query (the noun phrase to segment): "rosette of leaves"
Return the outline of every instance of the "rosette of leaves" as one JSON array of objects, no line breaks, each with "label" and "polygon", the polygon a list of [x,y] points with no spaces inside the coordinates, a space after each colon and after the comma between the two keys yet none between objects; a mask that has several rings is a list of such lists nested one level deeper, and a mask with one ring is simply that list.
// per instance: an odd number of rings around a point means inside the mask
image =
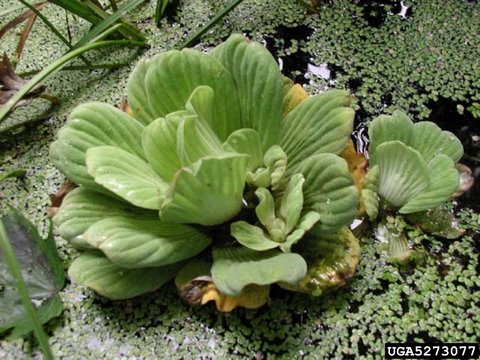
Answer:
[{"label": "rosette of leaves", "polygon": [[458,188],[460,175],[454,164],[463,156],[463,146],[455,135],[447,131],[443,131],[434,123],[425,121],[414,124],[406,114],[397,110],[391,115],[382,115],[373,120],[369,128],[370,143],[369,148],[369,170],[364,180],[362,196],[366,211],[370,218],[376,218],[379,208],[398,210],[399,214],[407,214],[419,212],[435,208],[449,200]]},{"label": "rosette of leaves", "polygon": [[[175,276],[181,295],[192,303],[216,302],[219,309],[227,311],[236,306],[257,307],[266,302],[270,284],[279,283],[296,290],[315,293],[300,285],[310,271],[320,271],[311,265],[329,256],[328,252],[304,255],[298,245],[307,233],[325,234],[328,242],[356,217],[358,194],[345,160],[338,156],[347,147],[352,129],[354,113],[350,106],[350,95],[344,91],[333,91],[310,97],[298,86],[283,78],[275,60],[264,47],[239,35],[233,35],[209,54],[189,49],[162,53],[149,60],[139,62],[129,79],[127,93],[132,116],[102,102],[81,105],[74,110],[51,147],[51,158],[55,165],[79,187],[67,195],[53,220],[60,234],[82,252],[69,269],[70,277],[111,299],[125,299],[156,289]],[[343,262],[347,256],[346,247],[340,243],[334,262]]]}]

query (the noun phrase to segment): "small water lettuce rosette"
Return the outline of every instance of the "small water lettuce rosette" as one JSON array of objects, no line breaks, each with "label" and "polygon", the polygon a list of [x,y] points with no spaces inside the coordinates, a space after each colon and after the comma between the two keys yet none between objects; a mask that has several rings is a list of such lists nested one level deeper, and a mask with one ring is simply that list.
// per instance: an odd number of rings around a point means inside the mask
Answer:
[{"label": "small water lettuce rosette", "polygon": [[128,101],[132,116],[104,103],[85,103],[75,109],[51,146],[51,160],[78,187],[67,195],[53,220],[60,234],[82,253],[70,265],[69,274],[72,279],[111,299],[127,299],[155,290],[173,278],[181,296],[193,305],[214,301],[220,311],[229,311],[238,306],[255,309],[267,302],[271,284],[277,284],[287,289],[317,295],[342,285],[353,275],[360,256],[358,242],[347,227],[357,215],[359,195],[345,160],[339,156],[349,145],[354,115],[348,92],[336,90],[309,97],[303,89],[283,77],[275,60],[263,46],[236,33],[210,53],[189,49],[165,52],[137,64],[128,82]]}]

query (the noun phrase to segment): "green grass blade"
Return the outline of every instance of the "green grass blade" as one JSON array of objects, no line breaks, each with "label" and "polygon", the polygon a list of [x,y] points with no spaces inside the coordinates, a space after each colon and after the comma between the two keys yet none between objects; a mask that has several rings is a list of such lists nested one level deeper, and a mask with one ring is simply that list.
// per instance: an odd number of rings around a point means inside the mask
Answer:
[{"label": "green grass blade", "polygon": [[4,121],[10,112],[15,106],[25,95],[39,84],[43,82],[58,72],[71,60],[87,51],[107,46],[116,45],[132,45],[143,46],[144,43],[132,40],[110,40],[108,41],[103,41],[89,44],[69,52],[49,65],[30,80],[8,101],[8,103],[0,107],[0,124]]},{"label": "green grass blade", "polygon": [[242,2],[244,0],[234,0],[215,15],[214,18],[199,30],[187,38],[178,48],[182,49],[189,46],[206,32],[212,27],[216,24],[225,16]]},{"label": "green grass blade", "polygon": [[102,17],[97,13],[93,12],[87,5],[81,2],[74,0],[48,0],[49,2],[54,4],[86,20],[92,24],[96,25],[102,21]]},{"label": "green grass blade", "polygon": [[9,270],[16,283],[17,290],[23,303],[26,313],[30,319],[34,328],[34,332],[45,359],[49,360],[53,360],[53,355],[50,348],[47,337],[43,329],[35,309],[30,299],[27,287],[22,276],[19,264],[16,257],[9,240],[3,222],[0,220],[0,248],[4,253]]},{"label": "green grass blade", "polygon": [[168,4],[172,2],[172,0],[157,0],[155,15],[155,23],[158,28],[160,26],[160,22],[163,15]]}]

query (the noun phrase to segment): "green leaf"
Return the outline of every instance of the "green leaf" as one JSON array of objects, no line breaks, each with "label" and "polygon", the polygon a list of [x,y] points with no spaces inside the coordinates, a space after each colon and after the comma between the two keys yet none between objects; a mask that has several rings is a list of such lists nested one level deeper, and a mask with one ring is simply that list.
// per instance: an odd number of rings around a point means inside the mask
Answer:
[{"label": "green leaf", "polygon": [[407,203],[400,208],[399,212],[403,214],[421,211],[436,207],[447,201],[457,189],[459,184],[460,175],[456,168],[452,159],[446,155],[441,154],[430,161],[428,168],[430,180],[428,186],[420,193],[414,197],[409,199]]},{"label": "green leaf", "polygon": [[149,68],[150,60],[148,59],[141,59],[137,64],[134,71],[131,74],[128,80],[127,86],[128,92],[128,104],[136,119],[145,125],[149,124],[157,118],[150,106],[148,105],[145,81],[147,70]]},{"label": "green leaf", "polygon": [[211,261],[207,261],[203,259],[197,257],[188,262],[178,273],[175,278],[175,285],[179,288],[186,285],[192,281],[200,277],[205,278],[206,277],[210,278],[210,270],[212,265]]},{"label": "green leaf", "polygon": [[181,122],[177,130],[177,154],[182,166],[188,166],[203,158],[211,156],[218,156],[221,152],[220,148],[221,144],[218,139],[210,140],[212,138],[211,134],[205,135],[205,131],[202,131],[202,125],[197,116],[193,115],[194,116],[187,117]]},{"label": "green leaf", "polygon": [[109,261],[105,256],[98,252],[85,252],[73,261],[68,271],[69,276],[76,282],[92,289],[99,294],[113,300],[120,300],[132,298],[146,293],[154,291],[173,278],[183,264],[179,263],[159,267],[155,267],[136,269],[125,269],[118,266]]},{"label": "green leaf", "polygon": [[405,220],[409,223],[419,227],[423,232],[447,239],[456,239],[465,234],[465,230],[461,226],[453,211],[444,207],[437,207],[439,208],[430,209],[426,211],[418,212],[405,215]]},{"label": "green leaf", "polygon": [[110,146],[98,146],[100,147],[91,148],[87,151],[86,160],[88,171],[94,178],[96,182],[120,197],[134,205],[148,209],[159,209],[165,193],[169,186],[160,178],[144,160],[122,149]]},{"label": "green leaf", "polygon": [[339,90],[335,90],[311,97],[303,101],[288,114],[282,123],[280,141],[280,145],[288,156],[289,166],[292,170],[296,172],[296,167],[305,159],[311,156],[322,153],[330,153],[339,154],[344,150],[348,143],[353,128],[354,110],[349,107],[351,102],[351,97],[348,92]]},{"label": "green leaf", "polygon": [[285,230],[286,234],[290,233],[295,227],[300,218],[303,206],[303,193],[302,188],[305,180],[302,174],[296,174],[291,177],[283,194],[282,199],[279,210],[279,215],[282,217],[286,224]]},{"label": "green leaf", "polygon": [[181,164],[177,154],[177,130],[183,118],[179,113],[172,113],[165,118],[159,118],[146,127],[142,134],[142,146],[146,157],[149,163],[158,175],[166,181],[171,181],[175,173],[180,169]]},{"label": "green leaf", "polygon": [[414,135],[413,123],[407,115],[401,111],[397,110],[391,115],[380,115],[371,122],[368,130],[370,142],[369,149],[369,162],[372,167],[377,163],[376,155],[377,147],[383,143],[397,140],[408,146],[412,144]]},{"label": "green leaf", "polygon": [[377,161],[380,173],[378,189],[378,194],[386,200],[389,205],[396,207],[400,207],[407,203],[407,201],[426,189],[429,183],[429,171],[426,163],[419,152],[399,141],[391,141],[379,145],[376,151]]},{"label": "green leaf", "polygon": [[143,152],[140,143],[141,136],[144,126],[140,123],[125,113],[109,105],[101,103],[89,103],[77,107],[70,115],[67,123],[57,134],[58,139],[51,145],[50,156],[53,163],[71,180],[77,184],[87,186],[100,191],[107,192],[96,183],[87,171],[85,161],[86,153],[89,148],[106,145],[115,146],[139,157],[144,158]]},{"label": "green leaf", "polygon": [[378,215],[379,200],[377,192],[378,184],[380,176],[379,167],[376,165],[369,169],[364,179],[362,192],[361,194],[363,202],[364,207],[367,214],[371,220],[375,219]]},{"label": "green leaf", "polygon": [[72,190],[64,199],[61,206],[53,218],[53,221],[60,235],[74,246],[78,248],[91,248],[91,245],[87,243],[83,235],[86,230],[93,224],[98,221],[112,216],[153,217],[159,218],[156,213],[134,207],[129,204],[112,197],[81,187]]},{"label": "green leaf", "polygon": [[168,265],[191,257],[199,253],[209,245],[211,240],[200,232],[188,226],[177,224],[165,224],[158,219],[123,217],[110,217],[94,224],[85,232],[84,237],[92,246],[101,250],[111,262],[121,267],[130,269]]},{"label": "green leaf", "polygon": [[294,285],[298,283],[305,275],[307,271],[307,265],[304,259],[300,255],[291,253],[287,254],[274,250],[260,252],[245,248],[219,248],[213,250],[213,258],[212,275],[214,283],[221,293],[231,296],[239,296],[244,287],[251,284],[262,285],[272,284],[280,281],[286,283]]},{"label": "green leaf", "polygon": [[[12,209],[10,214],[0,219],[2,230],[0,228],[0,236],[6,236],[2,241],[8,241],[18,264],[20,272],[26,287],[27,295],[34,304],[41,324],[48,322],[52,318],[60,315],[63,308],[58,292],[63,288],[65,279],[63,263],[58,255],[52,229],[51,227],[47,238],[42,239],[37,230],[20,212]],[[9,337],[13,339],[25,335],[34,329],[34,325],[21,300],[18,281],[7,266],[8,262],[8,252],[0,242],[0,281],[0,333],[13,329]]]},{"label": "green leaf", "polygon": [[267,168],[270,175],[270,183],[273,190],[277,189],[282,185],[282,181],[287,167],[287,156],[281,147],[277,145],[272,145],[266,152],[264,156],[264,163]]},{"label": "green leaf", "polygon": [[241,207],[248,157],[244,155],[224,155],[217,158],[205,158],[179,171],[165,196],[165,199],[160,210],[160,216],[163,221],[177,223],[192,223],[204,225],[215,225],[220,224],[230,219],[240,211]]},{"label": "green leaf", "polygon": [[[192,93],[198,86],[205,85],[213,89],[215,96],[215,103],[214,110],[216,127],[212,127],[222,142],[226,140],[229,134],[241,127],[239,102],[236,89],[231,74],[215,58],[209,55],[195,50],[186,49],[181,51],[171,51],[159,54],[134,70],[129,80],[127,87],[128,99],[135,117],[140,112],[140,117],[145,118],[151,114],[150,122],[160,117],[164,117],[168,114],[179,110],[183,110]],[[149,109],[149,115],[142,110]]]},{"label": "green leaf", "polygon": [[291,234],[287,236],[285,242],[280,244],[280,249],[284,252],[291,252],[291,247],[304,237],[307,232],[319,221],[321,216],[317,212],[311,211],[308,212],[301,218],[299,223],[296,228]]},{"label": "green leaf", "polygon": [[359,242],[348,228],[345,227],[336,233],[326,236],[317,237],[309,236],[303,241],[299,243],[295,250],[301,254],[305,259],[308,265],[308,272],[304,278],[295,286],[286,286],[282,282],[281,286],[291,290],[304,292],[314,296],[318,296],[344,285],[348,279],[352,277],[360,260],[360,249]]},{"label": "green leaf", "polygon": [[265,188],[259,188],[255,191],[255,195],[258,197],[259,202],[255,209],[255,212],[259,221],[260,221],[262,225],[268,229],[272,227],[274,223],[276,218],[275,211],[275,205],[273,197],[269,190]]},{"label": "green leaf", "polygon": [[315,228],[320,232],[334,232],[342,227],[351,223],[357,215],[358,193],[348,169],[346,161],[334,154],[319,154],[308,158],[299,165],[297,171],[302,173],[305,178],[305,182],[303,186],[304,211],[312,210],[320,214],[320,220]]},{"label": "green leaf", "polygon": [[228,70],[232,74],[238,93],[242,117],[241,128],[253,128],[259,133],[262,140],[264,150],[278,143],[280,122],[283,108],[283,79],[277,63],[270,53],[261,44],[251,41],[239,34],[233,34],[223,43],[216,48],[212,53]]},{"label": "green leaf", "polygon": [[420,152],[427,163],[439,155],[444,154],[451,158],[455,162],[459,161],[463,155],[463,147],[461,141],[452,133],[447,131],[443,131],[434,123],[426,121],[414,124],[413,133],[414,135],[412,145],[416,150]]},{"label": "green leaf", "polygon": [[214,112],[216,99],[213,89],[207,86],[198,86],[193,92],[187,102],[186,107],[187,111],[198,116],[198,120],[197,125],[200,132],[200,136],[205,139],[206,142],[211,144],[215,148],[221,148],[221,143],[218,137],[213,130],[223,125],[221,124],[216,124],[216,117]]},{"label": "green leaf", "polygon": [[1,174],[0,175],[0,182],[8,178],[14,177],[15,178],[22,178],[25,176],[26,172],[25,170],[19,169],[14,169],[16,170],[6,171]]},{"label": "green leaf", "polygon": [[249,160],[247,166],[248,171],[254,171],[263,165],[263,152],[261,138],[257,131],[251,129],[247,129],[240,129],[234,132],[227,138],[226,142],[222,145],[222,149],[227,152],[234,152],[249,155]]},{"label": "green leaf", "polygon": [[258,251],[263,251],[272,249],[278,247],[279,243],[271,240],[264,232],[261,228],[250,224],[244,221],[238,221],[231,224],[230,229],[231,235],[241,244],[250,249]]}]

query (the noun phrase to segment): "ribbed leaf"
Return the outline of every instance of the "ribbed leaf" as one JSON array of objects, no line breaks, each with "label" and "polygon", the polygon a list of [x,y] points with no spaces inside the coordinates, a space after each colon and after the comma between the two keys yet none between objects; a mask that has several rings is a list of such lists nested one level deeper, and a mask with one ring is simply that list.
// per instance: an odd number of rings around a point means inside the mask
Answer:
[{"label": "ribbed leaf", "polygon": [[150,121],[176,111],[185,109],[185,105],[193,92],[198,86],[205,85],[213,89],[215,96],[215,105],[214,109],[215,123],[212,127],[222,141],[226,139],[230,133],[241,127],[239,102],[236,89],[231,74],[215,58],[209,55],[195,50],[186,49],[181,51],[171,51],[160,54],[135,69],[130,78],[127,91],[130,104],[135,115],[143,109],[149,109],[149,114],[140,114],[139,118],[151,115]]},{"label": "ribbed leaf", "polygon": [[83,235],[90,226],[98,221],[111,216],[149,217],[153,216],[158,218],[156,213],[134,207],[124,202],[103,194],[81,187],[73,190],[64,198],[61,206],[53,218],[53,222],[57,228],[60,235],[74,246],[78,248],[91,248],[91,245],[87,243]]},{"label": "ribbed leaf", "polygon": [[159,117],[155,115],[148,103],[146,87],[145,82],[147,70],[151,62],[149,59],[145,60],[141,59],[137,64],[134,70],[129,77],[127,86],[128,92],[128,103],[130,108],[133,113],[134,117],[145,125],[147,125]]},{"label": "ribbed leaf", "polygon": [[212,156],[216,156],[220,154],[221,150],[220,148],[221,144],[219,140],[214,138],[216,134],[209,134],[207,129],[201,129],[205,126],[201,123],[196,115],[185,118],[179,125],[177,131],[177,154],[182,166],[188,166],[194,163],[201,158]]},{"label": "ribbed leaf", "polygon": [[85,161],[85,154],[88,149],[96,146],[109,145],[118,147],[142,158],[144,157],[140,142],[143,125],[125,113],[107,104],[99,103],[88,103],[77,107],[70,115],[67,123],[58,133],[58,139],[51,145],[50,154],[52,162],[71,180],[77,184],[88,186],[101,191],[105,191],[102,187],[95,183],[87,171]]},{"label": "ribbed leaf", "polygon": [[167,193],[160,211],[160,218],[166,222],[181,223],[192,223],[204,225],[215,225],[220,224],[230,219],[240,211],[246,174],[246,169],[248,157],[244,155],[225,155],[218,158],[206,158],[201,160],[189,167],[180,169]]},{"label": "ribbed leaf", "polygon": [[193,92],[186,104],[186,109],[193,114],[197,115],[198,119],[197,126],[201,134],[200,136],[213,146],[217,148],[221,148],[221,143],[218,137],[213,130],[217,127],[214,114],[216,98],[213,89],[207,86],[198,86]]},{"label": "ribbed leaf", "polygon": [[408,200],[406,204],[400,208],[399,212],[404,214],[426,210],[440,205],[447,201],[456,190],[458,187],[460,175],[455,167],[452,159],[446,155],[441,154],[434,158],[430,163],[428,167],[430,176],[430,181],[427,188],[416,196]]},{"label": "ribbed leaf", "polygon": [[269,190],[265,188],[259,188],[255,191],[255,195],[258,197],[259,202],[255,209],[255,212],[259,221],[264,227],[269,228],[274,224],[276,218],[275,211],[275,205],[273,197]]},{"label": "ribbed leaf", "polygon": [[259,133],[263,143],[263,150],[267,149],[271,146],[278,143],[279,129],[283,107],[283,97],[282,93],[283,79],[277,63],[270,53],[259,43],[250,41],[240,34],[233,34],[223,43],[215,49],[212,53],[228,70],[232,75],[238,92],[242,116],[241,128],[253,128]]},{"label": "ribbed leaf", "polygon": [[357,215],[358,193],[348,169],[346,161],[338,156],[331,154],[321,154],[310,157],[300,164],[297,170],[305,176],[305,182],[303,186],[304,205],[303,210],[312,210],[320,214],[320,220],[315,227],[320,231],[327,232],[333,232],[337,230],[342,226],[350,224]]},{"label": "ribbed leaf", "polygon": [[133,268],[156,267],[171,264],[191,257],[199,253],[211,243],[210,239],[200,232],[190,227],[179,224],[166,224],[157,219],[148,219],[116,216],[108,218],[100,221],[91,226],[84,234],[86,241],[103,252],[112,263],[124,268]]},{"label": "ribbed leaf", "polygon": [[414,135],[412,144],[411,146],[421,153],[424,159],[428,163],[438,155],[444,154],[451,158],[455,162],[460,160],[463,155],[463,147],[461,142],[453,133],[446,131],[442,131],[435,123],[424,121],[415,124],[413,128]]},{"label": "ribbed leaf", "polygon": [[307,266],[305,261],[300,255],[292,253],[282,253],[276,250],[264,251],[260,252],[244,248],[224,248],[213,250],[213,256],[212,277],[216,286],[222,293],[232,296],[236,296],[240,295],[243,288],[249,284],[266,285],[275,283],[281,281],[292,285],[296,284],[304,277],[307,272]]},{"label": "ribbed leaf", "polygon": [[105,256],[98,252],[87,252],[82,254],[73,261],[68,271],[69,276],[76,282],[83,285],[91,288],[99,294],[113,300],[117,300],[128,299],[149,292],[155,291],[168,281],[173,278],[180,268],[182,263],[173,264],[160,267],[136,269],[126,269],[119,267],[108,260]]},{"label": "ribbed leaf", "polygon": [[287,237],[284,243],[280,244],[280,249],[284,252],[290,252],[292,246],[302,239],[305,235],[320,219],[320,214],[313,211],[309,211],[301,218],[295,230],[289,235]]},{"label": "ribbed leaf", "polygon": [[122,149],[110,146],[101,146],[99,147],[91,148],[87,151],[86,160],[88,171],[94,178],[96,182],[132,204],[147,209],[159,209],[161,200],[169,187],[152,169],[147,163],[137,156],[133,155]]},{"label": "ribbed leaf", "polygon": [[361,196],[365,210],[370,219],[374,219],[377,217],[378,213],[379,200],[377,192],[380,174],[378,165],[370,168],[365,177],[363,183],[363,188]]},{"label": "ribbed leaf", "polygon": [[264,163],[267,168],[270,175],[270,183],[273,190],[277,189],[282,185],[282,181],[287,168],[287,156],[281,147],[277,145],[274,145],[265,152],[264,159]]},{"label": "ribbed leaf", "polygon": [[175,173],[180,169],[181,165],[180,161],[177,155],[177,129],[184,117],[174,113],[164,118],[159,118],[146,127],[142,134],[142,144],[145,155],[149,163],[158,175],[166,181],[171,181]]},{"label": "ribbed leaf", "polygon": [[283,194],[281,203],[279,209],[279,215],[282,217],[286,224],[286,228],[285,230],[286,234],[290,233],[295,227],[300,218],[303,206],[303,195],[302,188],[305,180],[302,174],[294,174],[290,179]]},{"label": "ribbed leaf", "polygon": [[330,153],[339,154],[344,150],[348,143],[353,128],[354,110],[350,108],[351,98],[347,91],[333,90],[307,99],[302,102],[286,116],[282,124],[280,142],[280,144],[288,157],[289,166],[294,168],[303,160],[316,154],[325,153]]},{"label": "ribbed leaf", "polygon": [[260,251],[270,250],[279,246],[279,243],[271,240],[264,232],[261,228],[250,224],[244,221],[238,221],[231,224],[230,230],[231,234],[239,243],[248,248],[253,250]]},{"label": "ribbed leaf", "polygon": [[260,136],[257,131],[251,129],[247,129],[243,128],[245,129],[240,129],[234,132],[227,138],[226,142],[222,146],[222,150],[230,152],[237,152],[237,153],[249,155],[249,159],[247,167],[249,171],[255,171],[259,167],[263,165],[263,153],[262,144]]},{"label": "ribbed leaf", "polygon": [[408,146],[413,143],[413,123],[407,115],[401,111],[396,110],[392,115],[381,115],[373,120],[370,125],[368,130],[370,142],[369,147],[369,162],[371,167],[377,164],[376,154],[376,150],[378,146],[386,142],[397,140]]},{"label": "ribbed leaf", "polygon": [[378,194],[386,200],[388,204],[397,207],[401,207],[409,200],[426,189],[429,183],[429,168],[419,152],[399,141],[391,141],[379,145],[376,150],[377,161],[380,173],[378,189]]}]

